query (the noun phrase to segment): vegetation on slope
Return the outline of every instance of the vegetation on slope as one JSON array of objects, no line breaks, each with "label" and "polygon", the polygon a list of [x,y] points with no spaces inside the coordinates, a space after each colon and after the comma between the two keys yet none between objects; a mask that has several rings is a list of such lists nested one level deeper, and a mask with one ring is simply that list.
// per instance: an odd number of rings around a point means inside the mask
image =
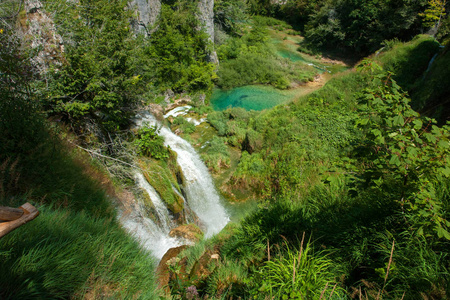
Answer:
[{"label": "vegetation on slope", "polygon": [[2,47],[0,53],[0,64],[2,75],[0,82],[0,194],[0,205],[16,207],[28,202],[38,207],[41,216],[2,238],[0,245],[0,260],[2,267],[0,278],[0,299],[75,299],[108,297],[119,298],[139,297],[149,299],[157,297],[153,276],[149,275],[154,266],[153,258],[139,247],[138,243],[125,232],[118,223],[112,197],[116,196],[112,184],[100,184],[108,180],[107,176],[94,167],[90,158],[77,152],[59,137],[64,134],[40,115],[41,109],[29,84],[29,64],[18,55],[17,42],[8,30],[4,30],[0,36]]},{"label": "vegetation on slope", "polygon": [[[386,70],[381,70],[372,61],[363,61],[364,69],[335,76],[324,88],[290,103],[261,113],[249,112],[239,109],[210,113],[208,119],[219,135],[204,150],[204,158],[219,169],[232,164],[225,143],[242,151],[239,163],[227,186],[229,192],[237,194],[250,191],[260,199],[259,208],[238,224],[232,224],[220,236],[190,248],[171,267],[176,279],[171,282],[171,292],[179,298],[264,298],[268,295],[281,299],[324,298],[419,298],[445,299],[449,292],[449,128],[419,115],[409,107],[406,90],[411,92],[415,107],[427,109],[447,99],[448,85],[447,49],[443,50],[428,73],[423,74],[439,45],[430,38],[420,37],[406,45],[396,41],[384,42],[385,51],[377,58]],[[128,28],[128,15],[122,0],[114,7],[102,0],[79,3],[60,1],[46,3],[55,16],[57,26],[68,42],[65,64],[44,79],[36,75],[19,53],[8,29],[1,28],[0,176],[0,198],[2,205],[17,206],[28,200],[36,204],[42,213],[38,219],[2,239],[0,259],[5,268],[0,275],[0,298],[136,298],[153,299],[157,297],[152,275],[153,261],[118,225],[111,201],[115,188],[100,186],[107,177],[89,164],[87,158],[66,145],[59,137],[65,135],[40,115],[42,103],[48,115],[59,115],[79,133],[110,139],[110,133],[127,126],[132,107],[140,101],[159,102],[165,92],[209,93],[215,78],[214,67],[205,61],[205,35],[196,29],[195,6],[188,1],[172,1],[164,6],[154,39],[134,38]],[[310,45],[366,53],[378,48],[385,39],[410,37],[420,30],[419,13],[425,12],[426,2],[363,1],[288,1],[280,8],[296,7]],[[301,81],[310,77],[307,69],[300,72],[287,62],[275,57],[266,40],[265,19],[256,18],[250,31],[242,31],[247,25],[238,26],[245,8],[239,0],[217,1],[216,20],[226,34],[218,50],[223,60],[217,83],[224,87],[255,83],[271,84],[285,89],[292,80]],[[246,3],[254,13],[277,14],[271,1],[254,0]],[[157,147],[149,154],[162,155],[170,169],[174,158],[161,147],[161,140],[149,132]],[[216,252],[215,260],[204,274],[198,274],[199,262]],[[174,124],[187,133],[193,129],[178,119]],[[177,179],[166,173],[164,189]],[[443,20],[439,36],[445,37],[448,20]],[[92,122],[100,127],[99,133],[88,128]],[[243,65],[252,76],[241,76]],[[148,142],[143,134],[137,139]]]},{"label": "vegetation on slope", "polygon": [[304,83],[312,80],[317,71],[312,67],[303,63],[295,63],[286,58],[279,57],[276,53],[274,47],[270,44],[269,35],[267,24],[270,20],[274,24],[282,22],[260,17],[254,17],[251,22],[251,26],[241,26],[242,31],[241,36],[234,37],[230,35],[218,48],[218,54],[221,62],[219,67],[217,85],[221,88],[227,89],[239,86],[255,84],[269,84],[281,89],[286,89],[290,87],[292,83]]},{"label": "vegetation on slope", "polygon": [[[408,96],[393,79],[394,75],[383,70],[370,60],[365,60],[359,68],[330,80],[324,88],[289,104],[258,114],[233,109],[209,114],[209,121],[228,144],[236,145],[243,151],[237,168],[229,184],[231,190],[239,188],[252,190],[262,201],[258,210],[247,217],[238,226],[231,226],[217,239],[188,250],[181,256],[179,276],[184,279],[183,285],[174,287],[174,293],[185,295],[186,287],[194,285],[199,294],[217,298],[236,297],[263,299],[268,293],[278,299],[301,299],[307,295],[313,299],[323,297],[335,299],[366,297],[376,299],[416,298],[422,296],[444,300],[449,290],[449,183],[449,126],[438,127],[434,121],[419,115],[410,108]],[[399,72],[398,79],[414,81],[421,76],[436,48],[431,38],[420,37],[408,44],[397,43],[393,50],[379,56],[386,69],[410,68],[406,73]],[[218,251],[220,258],[200,280],[192,277],[194,273],[192,260],[199,261],[209,251]],[[308,277],[309,268],[321,270],[315,277]],[[258,140],[249,143],[249,135]],[[435,78],[439,83],[446,78]],[[303,262],[310,267],[302,267]]]}]

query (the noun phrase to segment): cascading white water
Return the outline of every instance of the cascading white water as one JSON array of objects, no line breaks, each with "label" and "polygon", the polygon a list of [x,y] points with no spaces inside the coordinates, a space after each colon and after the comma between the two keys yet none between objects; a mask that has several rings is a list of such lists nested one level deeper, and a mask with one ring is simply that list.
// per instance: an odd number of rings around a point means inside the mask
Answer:
[{"label": "cascading white water", "polygon": [[144,189],[149,196],[154,206],[158,216],[162,228],[164,232],[169,233],[173,226],[174,225],[166,207],[164,203],[156,191],[147,181],[144,176],[140,172],[135,174],[136,181],[139,186]]},{"label": "cascading white water", "polygon": [[152,220],[145,216],[144,210],[142,206],[136,204],[129,214],[121,213],[120,219],[123,226],[126,229],[136,237],[145,249],[148,249],[157,259],[161,259],[166,252],[171,248],[180,246],[187,243],[185,241],[173,238],[168,235],[169,231],[163,229],[155,224]]},{"label": "cascading white water", "polygon": [[166,146],[170,146],[171,149],[177,153],[177,162],[181,169],[185,177],[186,181],[185,187],[186,197],[190,207],[200,220],[204,227],[205,237],[209,237],[219,232],[229,221],[229,217],[224,208],[220,202],[220,198],[215,188],[211,177],[207,168],[201,160],[199,156],[194,149],[189,143],[173,133],[167,127],[163,126],[149,113],[143,113],[137,123],[140,125],[147,123],[152,126],[156,126],[160,127],[159,134],[164,137]]}]

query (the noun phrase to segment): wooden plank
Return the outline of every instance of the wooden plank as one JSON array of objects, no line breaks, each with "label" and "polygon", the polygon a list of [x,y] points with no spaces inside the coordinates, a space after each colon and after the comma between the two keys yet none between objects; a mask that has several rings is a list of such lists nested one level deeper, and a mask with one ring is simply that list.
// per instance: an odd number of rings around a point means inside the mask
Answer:
[{"label": "wooden plank", "polygon": [[0,223],[0,238],[21,226],[34,219],[39,215],[39,212],[35,207],[28,203],[27,203],[18,208],[23,211],[23,215],[18,219],[12,221]]},{"label": "wooden plank", "polygon": [[10,221],[18,219],[24,214],[24,211],[23,210],[19,208],[3,207],[0,206],[0,221]]}]

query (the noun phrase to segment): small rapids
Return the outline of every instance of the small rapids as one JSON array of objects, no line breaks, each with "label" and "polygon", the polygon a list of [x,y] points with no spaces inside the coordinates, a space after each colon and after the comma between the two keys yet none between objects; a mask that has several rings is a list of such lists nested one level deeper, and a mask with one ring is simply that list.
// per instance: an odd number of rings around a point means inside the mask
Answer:
[{"label": "small rapids", "polygon": [[152,126],[156,125],[160,128],[159,135],[163,136],[165,140],[165,146],[170,146],[171,149],[177,153],[177,162],[181,169],[186,179],[186,184],[184,188],[186,193],[186,199],[189,205],[204,226],[205,237],[209,237],[221,231],[229,221],[229,216],[220,202],[220,197],[215,188],[212,178],[209,173],[207,168],[193,147],[185,140],[171,132],[169,128],[163,126],[149,113],[143,113],[137,125],[148,124]]},{"label": "small rapids", "polygon": [[[186,198],[187,206],[197,217],[206,238],[220,232],[230,220],[228,214],[222,205],[220,197],[216,190],[207,168],[191,145],[185,140],[171,132],[169,128],[161,125],[150,113],[144,112],[138,118],[137,125],[142,126],[146,124],[159,127],[159,135],[164,137],[166,146],[170,147],[177,155],[177,162],[181,169],[186,181],[183,188]],[[146,216],[146,210],[143,203],[135,203],[128,213],[123,212],[120,219],[124,227],[136,237],[146,249],[150,250],[155,257],[159,259],[171,248],[186,244],[190,242],[180,238],[169,237],[169,231],[177,226],[160,196],[140,172],[136,172],[135,177],[135,183],[147,193],[155,209],[157,218],[159,222],[155,222]]]}]

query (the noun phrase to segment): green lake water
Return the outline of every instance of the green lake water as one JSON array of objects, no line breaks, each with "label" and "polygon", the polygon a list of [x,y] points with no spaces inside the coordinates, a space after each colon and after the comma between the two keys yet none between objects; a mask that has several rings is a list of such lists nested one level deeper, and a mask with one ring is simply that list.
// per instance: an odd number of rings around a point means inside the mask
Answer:
[{"label": "green lake water", "polygon": [[[269,86],[251,85],[253,86],[247,86],[235,88],[227,91],[218,89],[214,90],[211,100],[212,107],[216,110],[224,110],[231,107],[241,107],[247,110],[256,110],[258,111],[270,108],[293,99],[293,93],[288,91],[282,91]],[[290,59],[293,62],[298,62],[308,64],[316,68],[319,73],[327,72],[334,73],[344,71],[347,67],[339,65],[325,65],[314,63],[306,59],[301,53],[297,51],[295,45],[286,44],[278,37],[271,38],[271,42],[275,47],[277,54],[281,57]],[[299,42],[298,38],[289,37],[288,39]]]},{"label": "green lake water", "polygon": [[235,88],[228,91],[217,89],[213,92],[211,100],[212,107],[216,110],[224,110],[230,107],[241,107],[247,110],[258,110],[258,111],[273,107],[289,100],[293,97],[289,95],[290,94],[268,86],[258,86],[247,86]]}]

